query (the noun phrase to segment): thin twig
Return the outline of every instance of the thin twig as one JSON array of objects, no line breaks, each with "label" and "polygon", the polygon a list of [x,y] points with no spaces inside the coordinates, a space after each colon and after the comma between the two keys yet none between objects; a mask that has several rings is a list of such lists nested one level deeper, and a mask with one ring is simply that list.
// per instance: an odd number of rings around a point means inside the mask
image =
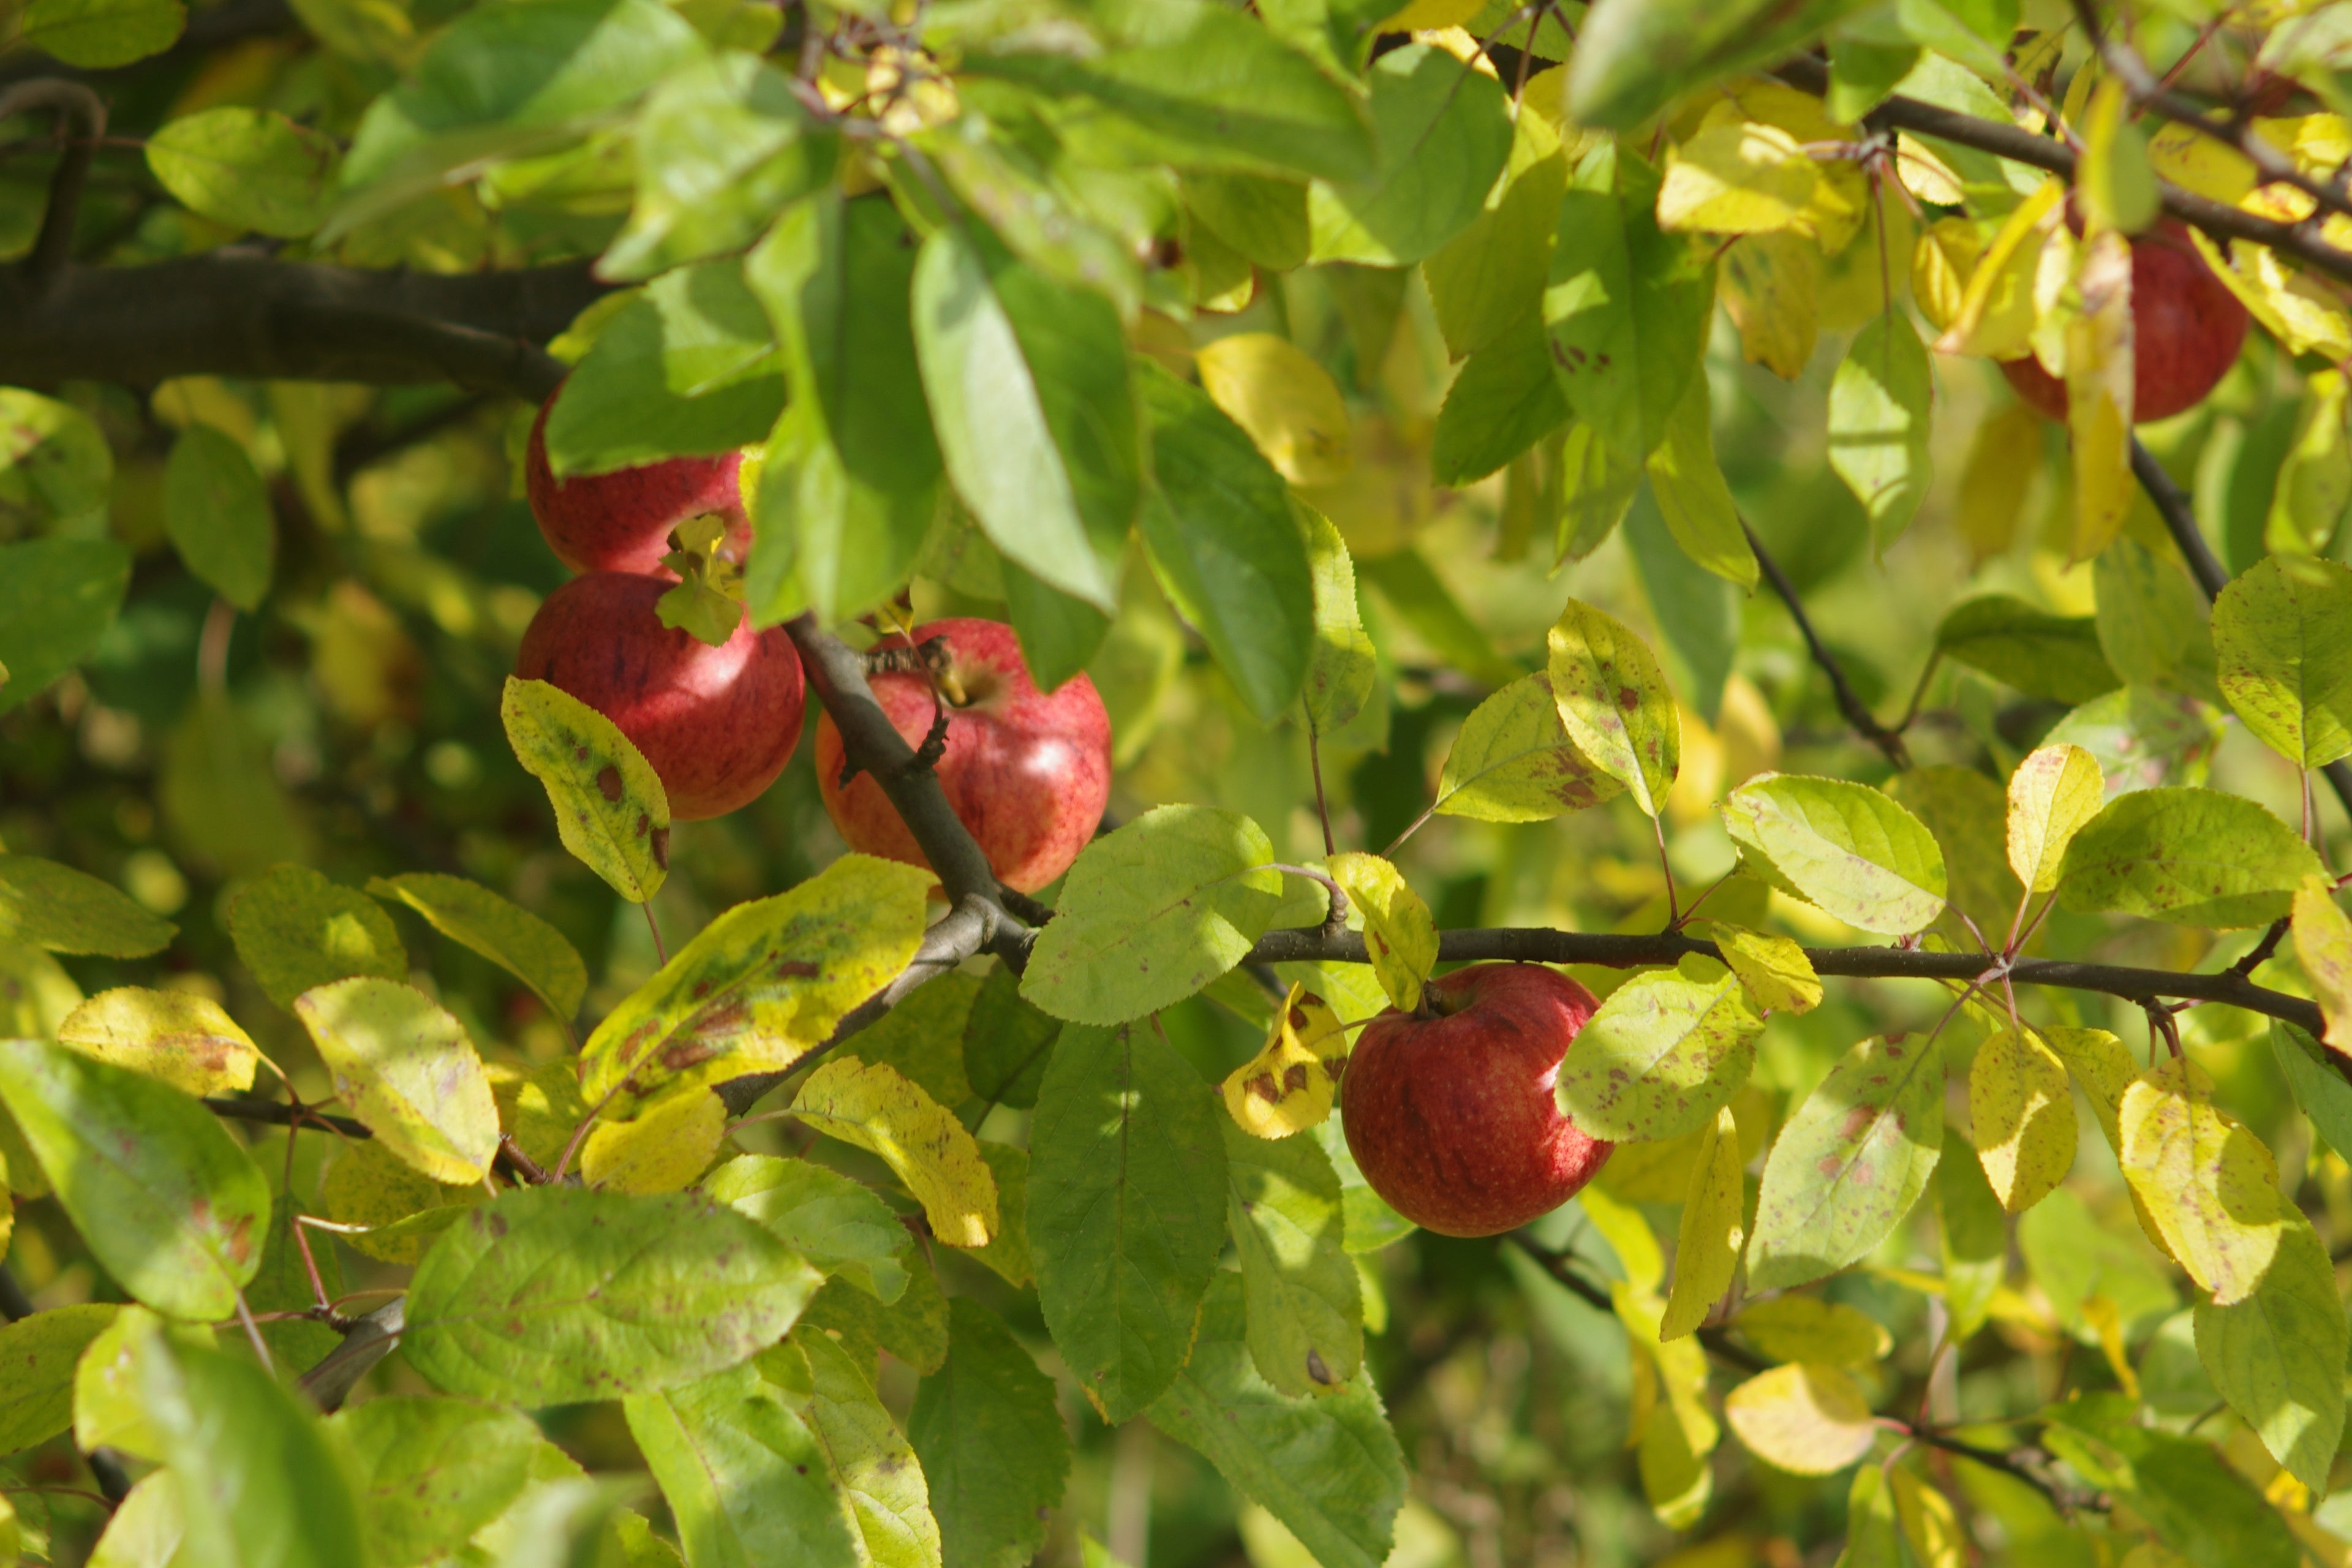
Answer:
[{"label": "thin twig", "polygon": [[1822,669],[1831,684],[1838,708],[1848,722],[1899,771],[1909,770],[1912,763],[1900,733],[1883,725],[1853,690],[1841,665],[1819,636],[1807,615],[1792,583],[1764,546],[1755,531],[1742,520],[1741,524],[1760,570],[1797,625],[1815,665]]}]

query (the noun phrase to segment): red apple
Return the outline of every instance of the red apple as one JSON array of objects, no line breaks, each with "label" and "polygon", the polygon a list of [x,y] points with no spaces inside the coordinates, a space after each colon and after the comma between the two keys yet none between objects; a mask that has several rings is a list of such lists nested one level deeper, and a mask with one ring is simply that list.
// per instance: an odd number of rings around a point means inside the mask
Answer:
[{"label": "red apple", "polygon": [[[2243,305],[2212,272],[2179,222],[2168,219],[2132,242],[2131,295],[2135,343],[2134,419],[2136,424],[2169,417],[2200,404],[2238,360],[2251,318]],[[2030,354],[2001,363],[2001,371],[2023,401],[2050,418],[2063,421],[2068,411],[2065,386]]]},{"label": "red apple", "polygon": [[547,457],[544,428],[560,390],[541,408],[530,430],[526,455],[526,486],[530,509],[552,552],[572,571],[667,574],[663,561],[672,530],[698,516],[715,513],[727,520],[728,536],[721,552],[740,565],[749,553],[750,526],[738,483],[742,453],[677,458],[600,474],[557,479]]},{"label": "red apple", "polygon": [[[1059,877],[1090,841],[1108,800],[1111,771],[1109,724],[1103,704],[1087,677],[1077,674],[1050,694],[1036,689],[1010,626],[982,619],[950,617],[914,628],[914,646],[943,638],[946,653],[936,688],[949,712],[945,748],[933,770],[951,807],[985,852],[999,881],[1021,892],[1034,892]],[[860,772],[845,788],[839,780],[844,754],[839,732],[829,715],[820,717],[814,743],[817,777],[824,805],[847,843],[856,849],[916,865],[928,861],[873,776]],[[874,674],[869,683],[885,713],[909,745],[919,747],[931,729],[935,711],[933,678],[926,673]],[[893,635],[882,646],[907,648],[908,638]]]},{"label": "red apple", "polygon": [[799,739],[804,699],[803,672],[796,653],[781,626],[755,634],[746,617],[725,644],[715,647],[659,622],[655,605],[674,581],[636,574],[591,573],[564,583],[542,603],[522,638],[515,672],[521,678],[547,680],[606,716],[638,747],[663,782],[674,819],[693,820],[725,815],[749,803],[768,787],[788,761]]},{"label": "red apple", "polygon": [[1465,967],[1428,983],[1423,1017],[1391,1009],[1365,1028],[1340,1078],[1340,1107],[1348,1146],[1372,1189],[1404,1217],[1442,1235],[1475,1237],[1508,1231],[1550,1211],[1580,1190],[1607,1159],[1614,1145],[1589,1136],[1560,1112],[1553,1081],[1569,1046],[1599,1004],[1584,986],[1556,971],[1537,964],[1491,963]]}]

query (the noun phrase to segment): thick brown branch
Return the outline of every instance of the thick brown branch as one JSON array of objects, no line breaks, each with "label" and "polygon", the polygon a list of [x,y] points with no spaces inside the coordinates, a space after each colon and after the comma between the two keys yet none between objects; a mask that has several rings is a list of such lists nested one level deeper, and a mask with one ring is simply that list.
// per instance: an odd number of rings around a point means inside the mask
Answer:
[{"label": "thick brown branch", "polygon": [[0,121],[47,110],[55,112],[63,150],[49,186],[43,221],[30,253],[16,271],[20,284],[34,300],[40,299],[58,285],[68,266],[81,194],[97,145],[104,134],[107,114],[103,101],[87,85],[59,78],[44,78],[22,82],[0,90]]},{"label": "thick brown branch", "polygon": [[1912,763],[1901,734],[1880,722],[1851,686],[1840,662],[1822,640],[1809,618],[1793,584],[1752,529],[1742,519],[1741,525],[1761,571],[1796,624],[1814,662],[1829,679],[1839,710],[1862,737],[1878,749],[1896,770],[1907,770]]},{"label": "thick brown branch", "polygon": [[23,273],[0,273],[0,363],[11,384],[44,386],[76,378],[148,385],[184,374],[390,384],[438,382],[542,401],[564,372],[541,346],[606,290],[583,262],[539,268],[454,275],[365,271],[323,264],[278,261],[250,250],[234,249],[140,268],[67,267],[44,293]]}]

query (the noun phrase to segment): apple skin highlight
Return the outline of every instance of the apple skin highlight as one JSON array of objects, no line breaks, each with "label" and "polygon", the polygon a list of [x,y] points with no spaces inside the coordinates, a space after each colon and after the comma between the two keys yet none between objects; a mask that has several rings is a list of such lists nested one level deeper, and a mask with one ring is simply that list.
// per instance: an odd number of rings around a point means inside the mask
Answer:
[{"label": "apple skin highlight", "polygon": [[[962,707],[950,702],[945,748],[933,771],[954,813],[983,849],[999,881],[1017,891],[1034,892],[1061,875],[1092,838],[1108,798],[1111,771],[1108,715],[1089,679],[1080,673],[1049,694],[1034,687],[1012,626],[979,618],[947,618],[914,627],[912,647],[940,637],[947,641],[947,683],[967,698]],[[863,772],[842,785],[842,739],[830,716],[820,715],[814,745],[818,784],[825,808],[851,848],[915,865],[929,863],[876,780]],[[907,744],[919,749],[933,726],[934,688],[926,674],[886,671],[869,676],[870,689]],[[882,647],[908,647],[908,638],[893,635]]]},{"label": "apple skin highlight", "polygon": [[755,633],[744,617],[726,644],[714,647],[659,622],[655,605],[675,580],[633,574],[592,573],[565,583],[543,602],[522,638],[515,672],[520,678],[548,681],[609,718],[638,747],[663,782],[674,820],[695,820],[724,815],[750,803],[767,788],[789,760],[799,740],[804,703],[803,674],[796,653],[781,626]]},{"label": "apple skin highlight", "polygon": [[1438,1016],[1421,1017],[1390,1009],[1364,1029],[1340,1079],[1340,1104],[1348,1146],[1372,1189],[1400,1214],[1425,1228],[1454,1237],[1484,1237],[1513,1229],[1553,1209],[1583,1188],[1614,1147],[1582,1132],[1557,1106],[1552,1087],[1568,1047],[1599,1004],[1585,986],[1553,970],[1536,964],[1491,963],[1467,967],[1428,982],[1424,1004]]}]

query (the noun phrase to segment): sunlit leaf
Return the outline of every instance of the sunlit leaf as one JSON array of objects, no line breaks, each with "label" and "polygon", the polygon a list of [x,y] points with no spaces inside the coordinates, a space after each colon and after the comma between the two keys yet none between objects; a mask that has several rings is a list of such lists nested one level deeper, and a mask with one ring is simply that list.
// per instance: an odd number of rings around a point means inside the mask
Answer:
[{"label": "sunlit leaf", "polygon": [[1744,1190],[1738,1137],[1730,1109],[1725,1106],[1703,1131],[1690,1170],[1689,1185],[1678,1227],[1675,1275],[1660,1331],[1662,1338],[1677,1338],[1696,1329],[1728,1289],[1736,1272],[1744,1239]]},{"label": "sunlit leaf", "polygon": [[667,875],[669,806],[660,780],[636,747],[604,715],[547,682],[509,679],[501,702],[501,720],[520,763],[546,786],[564,847],[627,900],[643,904],[651,899]]},{"label": "sunlit leaf", "polygon": [[2297,766],[2313,769],[2352,752],[2352,570],[2334,562],[2267,555],[2226,586],[2214,603],[2212,634],[2221,692],[2250,730]]},{"label": "sunlit leaf", "polygon": [[1907,527],[1927,492],[1932,475],[1928,437],[1934,383],[1928,354],[1907,319],[1893,312],[1874,318],[1856,334],[1834,377],[1830,396],[1828,460],[1871,516],[1874,539],[1881,552]]},{"label": "sunlit leaf", "polygon": [[157,991],[128,985],[105,991],[77,1006],[56,1028],[58,1042],[85,1055],[147,1074],[194,1096],[219,1094],[250,1088],[261,1057],[252,1039],[215,1002],[190,991]]},{"label": "sunlit leaf", "polygon": [[1441,774],[1432,809],[1438,814],[1501,822],[1541,821],[1598,804],[1622,792],[1626,785],[1590,763],[1570,739],[1547,673],[1523,676],[1482,701],[1463,722]]},{"label": "sunlit leaf", "polygon": [[971,1133],[947,1110],[890,1067],[845,1059],[826,1062],[803,1083],[791,1108],[793,1115],[817,1131],[867,1151],[886,1163],[923,1206],[931,1234],[949,1245],[971,1248],[985,1245],[999,1228],[996,1186]]},{"label": "sunlit leaf", "polygon": [[1865,1039],[1847,1054],[1801,1104],[1782,1130],[1766,1163],[1747,1266],[1750,1287],[1761,1290],[1802,1284],[1837,1271],[1868,1254],[1907,1213],[1927,1184],[1941,1154],[1944,1089],[1941,1052],[1918,1037]]},{"label": "sunlit leaf", "polygon": [[1220,1089],[1226,1108],[1237,1126],[1256,1138],[1283,1138],[1320,1124],[1332,1111],[1337,1080],[1352,1044],[1337,1014],[1320,998],[1296,983],[1275,1015],[1261,1051],[1224,1078]]},{"label": "sunlit leaf", "polygon": [[660,1096],[632,1121],[599,1120],[579,1149],[579,1170],[583,1182],[593,1188],[632,1194],[675,1192],[688,1186],[709,1166],[725,1134],[727,1108],[716,1094],[698,1087]]},{"label": "sunlit leaf", "polygon": [[459,1020],[414,986],[373,976],[357,976],[310,988],[293,1005],[331,1073],[338,1095],[389,1150],[432,1179],[447,1184],[480,1180],[487,1173],[499,1142],[499,1115],[477,1050]]},{"label": "sunlit leaf", "polygon": [[2113,911],[2200,926],[2231,928],[2262,924],[2286,914],[2302,879],[2319,870],[2316,856],[2293,829],[2255,801],[2211,790],[2164,786],[2119,795],[2079,830],[2064,856],[2057,892],[2062,908],[2084,912]]},{"label": "sunlit leaf", "polygon": [[1630,628],[1598,610],[1571,599],[1548,636],[1548,678],[1565,731],[1578,752],[1604,773],[1625,786],[1647,816],[1658,816],[1680,763],[1680,717],[1654,654]]},{"label": "sunlit leaf", "polygon": [[1802,1014],[1820,1005],[1823,993],[1820,980],[1804,949],[1789,938],[1714,921],[1706,928],[1726,963],[1737,976],[1759,1008],[1773,1012]]},{"label": "sunlit leaf", "polygon": [[1762,1024],[1735,973],[1694,956],[1675,970],[1639,973],[1610,994],[1571,1041],[1558,1071],[1556,1092],[1562,1111],[1591,1136],[1615,1141],[1653,1141],[1673,1137],[1708,1124],[1748,1076]]},{"label": "sunlit leaf", "polygon": [[1244,429],[1286,480],[1302,486],[1337,484],[1350,465],[1349,420],[1338,387],[1323,366],[1286,340],[1266,332],[1242,332],[1222,337],[1202,348],[1194,357],[1202,385],[1221,409]]},{"label": "sunlit leaf", "polygon": [[2046,893],[2056,887],[2068,846],[2081,827],[2097,815],[2104,803],[2105,782],[2096,760],[2077,745],[2047,745],[2028,755],[2011,774],[2008,788],[2007,845],[2009,864],[2027,891]]},{"label": "sunlit leaf", "polygon": [[1718,807],[1732,839],[1765,879],[1862,930],[1897,934],[1917,931],[1945,909],[1946,867],[1941,848],[1923,823],[1884,793],[1846,780],[1767,773],[1735,789]]},{"label": "sunlit leaf", "polygon": [[1969,1109],[1976,1149],[1990,1185],[2007,1211],[2015,1214],[2032,1207],[2064,1179],[2074,1163],[2078,1131],[2067,1069],[2055,1054],[2032,1035],[2007,1028],[1994,1034],[1979,1047],[1969,1077]]},{"label": "sunlit leaf", "polygon": [[2121,1142],[2118,1163],[2176,1260],[2219,1307],[2243,1301],[2254,1293],[2277,1254],[2292,1214],[2279,1191],[2275,1159],[2245,1125],[2213,1104],[2210,1076],[2191,1061],[2178,1058],[2161,1062],[2135,1081],[2123,1097],[2118,1117]]},{"label": "sunlit leaf", "polygon": [[2277,1252],[2248,1297],[2227,1306],[2200,1301],[2194,1311],[2199,1356],[2215,1385],[2283,1466],[2315,1490],[2325,1489],[2345,1420],[2344,1379],[2336,1373],[2352,1336],[2326,1248],[2304,1215],[2290,1211],[2282,1217]]},{"label": "sunlit leaf", "polygon": [[1839,1367],[1792,1363],[1761,1373],[1725,1395],[1725,1419],[1748,1449],[1776,1468],[1800,1475],[1828,1475],[1842,1470],[1867,1454],[1878,1432],[1853,1376]]}]

